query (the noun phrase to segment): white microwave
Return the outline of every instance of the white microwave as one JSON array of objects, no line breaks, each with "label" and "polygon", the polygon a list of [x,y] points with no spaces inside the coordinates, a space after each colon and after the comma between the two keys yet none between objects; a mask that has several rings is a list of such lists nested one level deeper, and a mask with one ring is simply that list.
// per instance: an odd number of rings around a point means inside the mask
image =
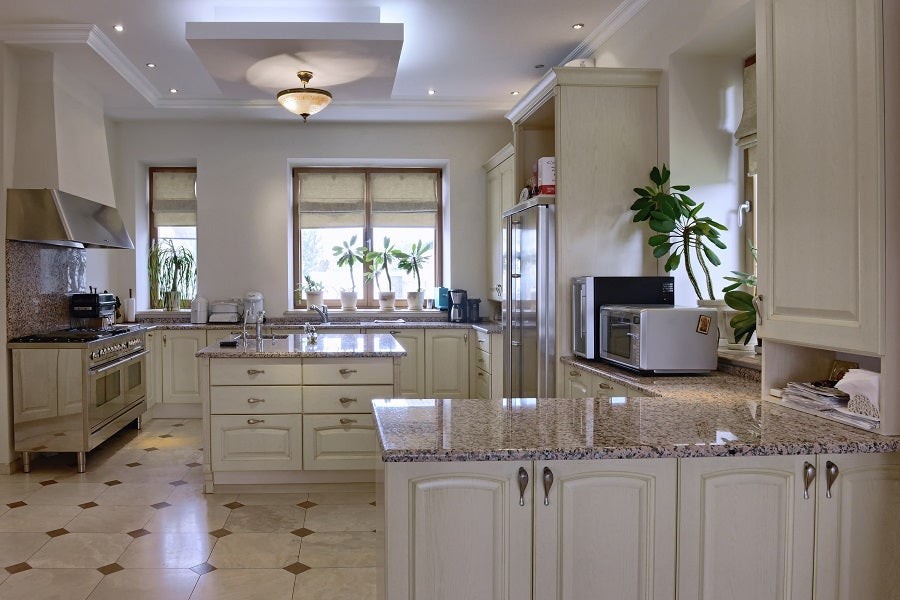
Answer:
[{"label": "white microwave", "polygon": [[644,373],[700,373],[714,371],[717,367],[718,328],[715,309],[657,306],[647,306],[605,305],[600,308],[601,342],[600,358],[610,363]]}]

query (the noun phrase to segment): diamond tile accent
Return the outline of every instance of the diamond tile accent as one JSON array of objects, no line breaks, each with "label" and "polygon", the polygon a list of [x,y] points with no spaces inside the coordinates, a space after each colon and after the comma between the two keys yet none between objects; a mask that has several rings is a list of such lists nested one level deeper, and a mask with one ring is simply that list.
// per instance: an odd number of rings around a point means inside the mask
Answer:
[{"label": "diamond tile accent", "polygon": [[201,466],[201,463],[193,462],[189,463],[188,462],[185,466],[191,467],[191,468],[199,466]]},{"label": "diamond tile accent", "polygon": [[191,570],[200,575],[203,575],[210,572],[216,570],[216,567],[212,565],[207,562],[200,564],[191,567]]},{"label": "diamond tile accent", "polygon": [[225,507],[234,510],[232,509],[237,509],[246,506],[241,503],[236,501],[222,505]]},{"label": "diamond tile accent", "polygon": [[158,450],[158,448],[154,447],[149,447],[144,449],[144,450],[150,452]]},{"label": "diamond tile accent", "polygon": [[112,564],[105,565],[97,568],[98,571],[104,575],[109,575],[115,573],[124,569],[123,567],[116,563],[110,563]]},{"label": "diamond tile accent", "polygon": [[158,503],[152,504],[150,506],[155,509],[160,509],[165,508],[171,506],[171,504],[167,502],[163,501]]},{"label": "diamond tile accent", "polygon": [[176,480],[178,481],[169,482],[169,486],[170,485],[177,487],[179,486],[188,484],[188,482],[181,480]]},{"label": "diamond tile accent", "polygon": [[290,532],[293,534],[299,537],[305,537],[314,533],[316,533],[314,531],[306,528],[301,528]]},{"label": "diamond tile accent", "polygon": [[46,532],[47,535],[53,538],[68,534],[70,532],[64,528],[60,528],[50,531]]},{"label": "diamond tile accent", "polygon": [[298,504],[297,506],[307,509],[317,506],[317,504],[313,502],[307,500]]},{"label": "diamond tile accent", "polygon": [[375,501],[368,503],[372,506],[376,506],[376,501]]},{"label": "diamond tile accent", "polygon": [[295,575],[302,573],[310,569],[310,567],[300,562],[296,562],[292,564],[284,567],[283,569]]},{"label": "diamond tile accent", "polygon": [[92,501],[88,502],[77,505],[83,509],[87,509],[92,508],[98,506],[98,504]]},{"label": "diamond tile accent", "polygon": [[141,466],[142,463],[138,462],[134,462],[130,463],[127,463],[126,466],[128,467],[132,467]]},{"label": "diamond tile accent", "polygon": [[174,437],[170,434],[164,434],[157,437],[161,438],[169,438]]},{"label": "diamond tile accent", "polygon": [[141,528],[133,531],[127,532],[130,536],[136,539],[143,536],[151,534],[151,532],[145,529]]},{"label": "diamond tile accent", "polygon": [[45,486],[52,485],[58,483],[56,480],[50,479],[51,480],[47,480],[39,482],[41,486]]},{"label": "diamond tile accent", "polygon": [[17,502],[8,503],[7,506],[12,509],[20,507],[28,505],[27,504],[27,503],[23,501],[15,501]]},{"label": "diamond tile accent", "polygon": [[117,485],[121,484],[122,482],[118,480],[109,480],[111,481],[104,482],[104,484],[111,487]]},{"label": "diamond tile accent", "polygon": [[13,565],[7,566],[5,570],[11,574],[21,573],[20,572],[26,571],[32,568],[27,562],[23,562]]},{"label": "diamond tile accent", "polygon": [[212,531],[209,532],[210,535],[217,538],[221,538],[231,534],[232,532],[228,530],[223,528],[224,529],[219,529]]}]

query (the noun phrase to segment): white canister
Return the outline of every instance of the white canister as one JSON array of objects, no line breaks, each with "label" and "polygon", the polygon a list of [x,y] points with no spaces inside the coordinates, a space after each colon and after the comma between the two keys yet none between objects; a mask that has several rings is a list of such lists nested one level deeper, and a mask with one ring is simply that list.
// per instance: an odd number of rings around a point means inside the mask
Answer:
[{"label": "white canister", "polygon": [[126,298],[124,308],[125,321],[132,323],[136,321],[136,298]]},{"label": "white canister", "polygon": [[203,296],[196,296],[191,303],[191,323],[207,323],[209,311],[208,301]]}]

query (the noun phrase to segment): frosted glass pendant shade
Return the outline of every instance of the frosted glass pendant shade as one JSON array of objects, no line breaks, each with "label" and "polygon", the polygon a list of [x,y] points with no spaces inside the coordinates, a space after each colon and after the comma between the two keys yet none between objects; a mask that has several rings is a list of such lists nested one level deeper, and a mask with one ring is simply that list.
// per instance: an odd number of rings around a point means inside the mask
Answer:
[{"label": "frosted glass pendant shade", "polygon": [[281,90],[276,97],[277,101],[287,110],[302,117],[305,122],[309,116],[317,113],[329,105],[332,99],[331,93],[325,90],[305,87],[314,74],[309,71],[299,71],[297,75],[303,83],[304,87]]}]

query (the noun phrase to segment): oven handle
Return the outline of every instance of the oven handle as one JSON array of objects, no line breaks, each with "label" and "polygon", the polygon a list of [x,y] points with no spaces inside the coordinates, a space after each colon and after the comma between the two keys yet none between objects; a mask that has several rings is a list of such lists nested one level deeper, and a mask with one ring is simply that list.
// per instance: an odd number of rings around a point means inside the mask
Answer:
[{"label": "oven handle", "polygon": [[145,349],[135,354],[131,354],[104,366],[94,369],[89,370],[89,375],[96,375],[121,366],[138,358],[141,358],[149,353],[149,349]]}]

